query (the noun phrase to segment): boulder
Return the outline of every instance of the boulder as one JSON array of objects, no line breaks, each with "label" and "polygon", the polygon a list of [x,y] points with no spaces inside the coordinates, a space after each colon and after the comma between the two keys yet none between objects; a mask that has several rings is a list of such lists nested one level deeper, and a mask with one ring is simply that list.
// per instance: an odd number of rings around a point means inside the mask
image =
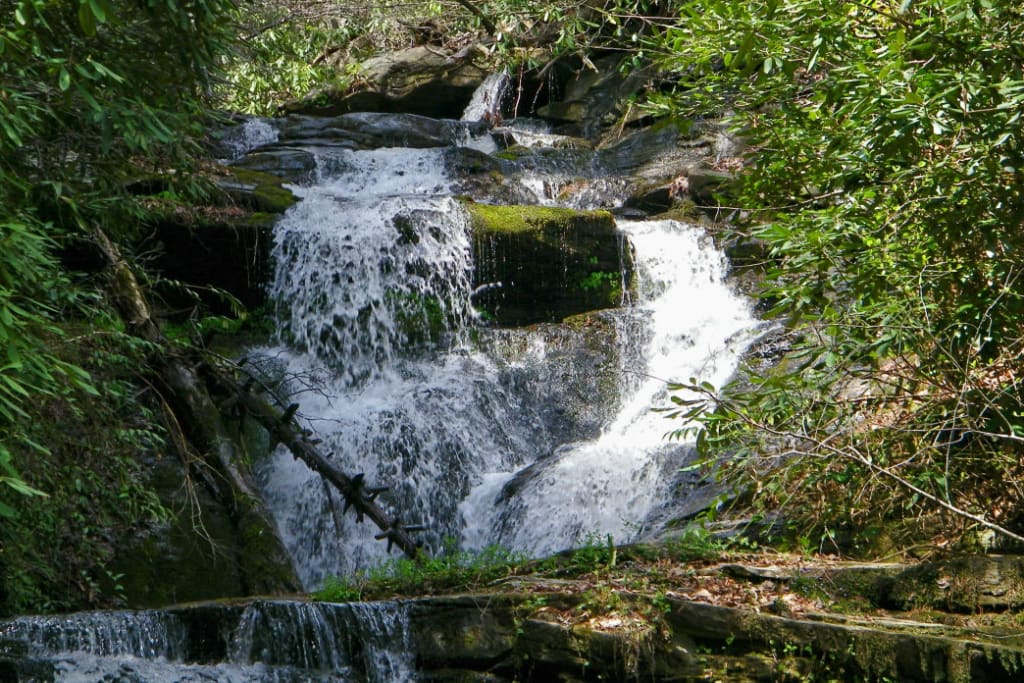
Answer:
[{"label": "boulder", "polygon": [[635,95],[642,93],[656,73],[654,66],[650,65],[640,69],[625,69],[627,58],[616,54],[596,59],[580,67],[576,74],[565,83],[562,97],[536,109],[538,115],[559,124],[558,132],[587,138],[593,140],[599,140],[644,116],[641,111],[633,106]]},{"label": "boulder", "polygon": [[[150,470],[150,484],[172,516],[164,523],[150,526],[142,531],[128,544],[119,548],[109,568],[112,573],[121,576],[120,582],[126,604],[133,607],[154,607],[183,602],[245,596],[260,593],[283,593],[296,591],[300,587],[288,556],[266,518],[230,509],[200,481],[193,480],[178,459],[166,456],[155,460]],[[181,482],[191,482],[192,486],[183,486]]]},{"label": "boulder", "polygon": [[487,76],[490,71],[476,63],[477,52],[470,50],[463,50],[457,53],[437,47],[424,45],[389,53],[366,60],[357,66],[355,82],[344,87],[330,86],[314,90],[304,97],[285,104],[282,108],[285,112],[329,116],[345,113],[366,111],[400,113],[411,113],[441,118],[459,118],[471,99],[474,92]]},{"label": "boulder", "polygon": [[352,149],[370,149],[382,147],[400,147],[417,148],[444,147],[457,145],[471,136],[483,134],[489,128],[487,123],[442,119],[407,113],[356,112],[331,117],[289,116],[281,125],[280,142],[307,145],[334,146]]},{"label": "boulder", "polygon": [[245,170],[269,174],[287,182],[302,185],[310,184],[316,179],[317,164],[315,155],[309,150],[283,145],[277,145],[249,153],[232,163],[232,169]]},{"label": "boulder", "polygon": [[617,230],[613,216],[606,211],[580,211],[552,207],[487,205],[466,201],[473,230],[475,305],[489,319],[500,325],[514,325],[558,321],[572,315],[621,305],[626,294],[633,286],[633,261],[631,248],[626,238]]},{"label": "boulder", "polygon": [[[561,323],[543,323],[525,327],[487,328],[480,331],[477,342],[489,356],[506,362],[504,372],[527,406],[533,407],[554,432],[557,442],[562,443],[596,438],[604,425],[612,419],[620,407],[623,387],[621,367],[639,367],[641,360],[628,352],[637,345],[622,344],[622,335],[642,337],[643,327],[635,312],[629,309],[609,309],[571,316]],[[529,352],[539,346],[546,350],[542,361]]]}]

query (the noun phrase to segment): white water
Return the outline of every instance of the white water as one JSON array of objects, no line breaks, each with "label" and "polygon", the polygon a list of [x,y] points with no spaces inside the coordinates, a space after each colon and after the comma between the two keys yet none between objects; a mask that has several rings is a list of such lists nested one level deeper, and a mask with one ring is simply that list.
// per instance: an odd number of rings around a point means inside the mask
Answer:
[{"label": "white water", "polygon": [[33,654],[44,654],[66,652],[78,652],[101,656],[127,655],[136,657],[181,659],[185,652],[185,626],[174,616],[155,611],[88,613],[40,617],[24,617],[0,623],[0,637],[23,640],[29,643]]},{"label": "white water", "polygon": [[618,542],[642,536],[646,517],[671,493],[668,489],[673,471],[682,465],[687,450],[665,440],[665,433],[682,426],[677,422],[668,422],[651,408],[670,404],[665,381],[684,382],[695,376],[718,386],[729,378],[749,340],[754,321],[748,307],[726,284],[727,265],[723,255],[713,248],[702,228],[673,221],[620,221],[620,228],[629,235],[636,250],[640,299],[633,312],[644,317],[651,336],[644,354],[646,366],[624,370],[641,374],[643,380],[627,396],[617,416],[596,440],[563,445],[550,458],[551,465],[542,467],[511,497],[503,496],[502,489],[515,473],[489,472],[460,508],[464,518],[472,521],[464,536],[476,546],[492,543],[541,556],[588,540],[588,536],[610,534]]},{"label": "white water", "polygon": [[[24,617],[0,622],[0,640],[24,642],[31,660],[49,665],[59,683],[94,683],[98,681],[136,681],[140,683],[180,683],[186,681],[218,683],[273,683],[326,681],[372,683],[404,683],[415,679],[408,604],[400,602],[344,604],[327,604],[283,601],[258,601],[241,608],[211,606],[169,612],[143,611],[89,612],[52,617]],[[198,630],[189,629],[188,622],[205,625]],[[219,661],[204,661],[215,653]],[[48,675],[40,673],[40,680],[50,680]]]},{"label": "white water", "polygon": [[506,71],[491,73],[481,84],[474,93],[461,118],[464,121],[486,121],[494,123],[500,122],[505,101],[511,93],[511,80]]},{"label": "white water", "polygon": [[[546,362],[544,345],[533,344],[522,361],[511,362],[488,356],[474,342],[468,221],[459,204],[449,197],[441,150],[382,149],[320,153],[318,184],[297,190],[303,199],[277,226],[275,251],[278,267],[272,295],[278,301],[284,344],[261,350],[289,376],[306,420],[342,472],[365,474],[368,484],[392,486],[379,500],[405,523],[431,527],[421,538],[435,553],[449,537],[472,549],[495,543],[532,554],[543,554],[581,543],[591,534],[612,534],[619,543],[640,537],[646,520],[672,494],[668,486],[687,449],[662,437],[681,424],[667,422],[650,408],[667,405],[666,381],[685,381],[693,376],[716,384],[726,381],[750,337],[741,332],[754,324],[747,305],[725,285],[726,262],[700,228],[670,221],[620,224],[635,245],[641,301],[621,314],[620,345],[644,347],[642,363],[622,368],[622,407],[597,440],[563,444],[543,412],[521,388],[525,365]],[[306,587],[315,588],[327,577],[374,565],[384,558],[385,544],[372,538],[378,529],[339,512],[343,502],[284,448],[260,470],[261,485]],[[504,485],[531,464],[514,494]],[[553,178],[535,177],[539,186]]]},{"label": "white water", "polygon": [[[263,352],[281,362],[294,387],[315,385],[316,390],[299,395],[305,416],[338,467],[351,474],[364,473],[369,484],[393,486],[381,499],[401,514],[404,523],[427,523],[432,529],[425,539],[436,547],[444,537],[461,533],[457,505],[478,472],[523,464],[534,426],[516,423],[516,398],[494,383],[498,371],[487,357],[472,351],[467,339],[472,323],[468,220],[454,199],[443,195],[448,187],[439,150],[387,149],[336,153],[319,159],[323,175],[316,187],[298,189],[303,199],[277,226],[275,254],[278,268],[273,290],[287,344]],[[344,573],[379,562],[386,546],[372,537],[378,530],[345,514],[341,529],[335,528],[332,506],[342,505],[305,466],[281,448],[259,473],[265,494],[306,587],[316,587],[327,575]]]},{"label": "white water", "polygon": [[279,132],[272,120],[258,117],[248,117],[241,124],[227,129],[221,139],[221,144],[228,153],[228,158],[223,161],[229,161],[237,159],[253,149],[276,142],[279,136]]}]

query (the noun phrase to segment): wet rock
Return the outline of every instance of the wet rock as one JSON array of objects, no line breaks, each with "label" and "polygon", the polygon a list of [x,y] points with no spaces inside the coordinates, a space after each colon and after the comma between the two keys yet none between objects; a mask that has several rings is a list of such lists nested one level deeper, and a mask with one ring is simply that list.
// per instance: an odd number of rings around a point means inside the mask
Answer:
[{"label": "wet rock", "polygon": [[468,122],[404,113],[359,112],[330,117],[291,116],[281,124],[280,139],[282,144],[293,144],[331,146],[353,149],[368,149],[380,147],[398,147],[421,148],[453,146],[465,142],[470,136],[483,134],[489,127],[486,122]]},{"label": "wet rock", "polygon": [[514,648],[517,638],[517,626],[513,603],[499,596],[482,602],[472,597],[435,598],[428,601],[416,602],[410,614],[413,636],[413,646],[423,667],[428,670],[439,669],[487,670],[506,662]]},{"label": "wet rock", "polygon": [[[571,316],[561,323],[532,325],[527,327],[484,329],[477,342],[492,357],[508,363],[502,371],[505,382],[515,385],[515,393],[537,412],[551,429],[557,442],[562,443],[595,438],[620,408],[622,394],[630,385],[623,378],[622,368],[640,366],[640,350],[646,342],[641,322],[636,313],[628,309],[612,309]],[[543,360],[530,354],[532,348],[544,348]],[[633,340],[631,345],[624,344],[624,337]]]},{"label": "wet rock", "polygon": [[340,88],[333,86],[317,89],[300,99],[285,104],[282,108],[285,112],[329,116],[343,113],[367,111],[399,113],[411,113],[437,117],[458,118],[469,103],[475,90],[487,76],[490,71],[475,62],[476,53],[472,50],[464,50],[457,53],[433,46],[419,46],[370,58],[357,66],[355,84],[350,87]]},{"label": "wet rock", "polygon": [[302,185],[309,184],[315,179],[317,166],[314,154],[310,151],[298,148],[285,146],[275,146],[250,153],[233,162],[232,167],[271,174],[285,181]]},{"label": "wet rock", "polygon": [[498,325],[517,325],[560,320],[571,315],[621,305],[624,295],[633,285],[633,264],[631,250],[625,237],[618,232],[611,213],[530,206],[497,206],[466,202],[473,228],[475,305]]},{"label": "wet rock", "polygon": [[[141,249],[156,254],[151,266],[171,285],[157,288],[167,309],[188,312],[195,306],[195,297],[199,296],[213,313],[232,314],[233,306],[225,297],[212,292],[212,288],[221,290],[236,298],[247,308],[256,308],[265,301],[265,285],[271,274],[269,260],[272,226],[277,216],[297,200],[279,178],[259,171],[240,168],[229,168],[214,180],[223,193],[219,205],[190,211],[169,211],[151,226],[151,231],[141,243]],[[187,286],[196,286],[191,292]]]}]

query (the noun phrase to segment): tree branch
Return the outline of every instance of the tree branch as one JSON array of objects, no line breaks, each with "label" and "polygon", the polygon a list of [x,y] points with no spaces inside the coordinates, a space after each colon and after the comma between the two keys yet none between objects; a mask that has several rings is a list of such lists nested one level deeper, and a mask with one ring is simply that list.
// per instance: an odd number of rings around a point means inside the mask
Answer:
[{"label": "tree branch", "polygon": [[990,521],[982,516],[971,513],[919,487],[890,469],[883,467],[854,451],[834,446],[826,441],[803,434],[781,430],[754,420],[741,411],[732,408],[714,392],[698,386],[690,386],[686,388],[705,396],[712,403],[729,411],[749,426],[770,435],[786,439],[794,439],[808,442],[823,452],[858,463],[878,475],[889,479],[904,488],[917,494],[923,498],[956,515],[974,522],[990,530],[1003,535],[1018,542],[1024,543],[1024,536],[1013,532],[1000,525]]},{"label": "tree branch", "polygon": [[456,0],[456,2],[477,17],[489,35],[494,36],[497,32],[495,24],[477,7],[467,0]]}]

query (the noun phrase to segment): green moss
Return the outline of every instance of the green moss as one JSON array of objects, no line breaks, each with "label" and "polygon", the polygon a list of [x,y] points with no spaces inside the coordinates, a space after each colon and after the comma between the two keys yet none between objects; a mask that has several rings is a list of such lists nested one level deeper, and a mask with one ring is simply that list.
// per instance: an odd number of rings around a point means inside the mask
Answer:
[{"label": "green moss", "polygon": [[398,327],[410,344],[420,344],[438,341],[449,327],[449,323],[444,306],[438,297],[421,293],[401,290],[390,290],[385,294],[389,307],[393,309]]},{"label": "green moss", "polygon": [[510,206],[483,204],[470,201],[463,202],[470,214],[474,230],[478,235],[495,234],[533,233],[540,234],[553,228],[570,228],[581,220],[591,220],[596,224],[605,224],[609,233],[615,230],[614,219],[608,211],[581,211],[567,208],[515,205]]},{"label": "green moss", "polygon": [[656,219],[663,220],[675,220],[683,222],[696,222],[705,217],[692,199],[687,198],[674,201],[672,207],[666,211],[655,216]]},{"label": "green moss", "polygon": [[530,149],[521,145],[513,145],[494,154],[495,157],[511,161],[515,161],[532,153]]},{"label": "green moss", "polygon": [[[236,196],[238,200],[249,204],[259,213],[282,213],[296,203],[297,199],[292,192],[283,186],[283,180],[271,174],[259,171],[232,167],[226,170],[228,191]],[[233,182],[245,187],[243,191],[235,192],[229,187]]]}]

